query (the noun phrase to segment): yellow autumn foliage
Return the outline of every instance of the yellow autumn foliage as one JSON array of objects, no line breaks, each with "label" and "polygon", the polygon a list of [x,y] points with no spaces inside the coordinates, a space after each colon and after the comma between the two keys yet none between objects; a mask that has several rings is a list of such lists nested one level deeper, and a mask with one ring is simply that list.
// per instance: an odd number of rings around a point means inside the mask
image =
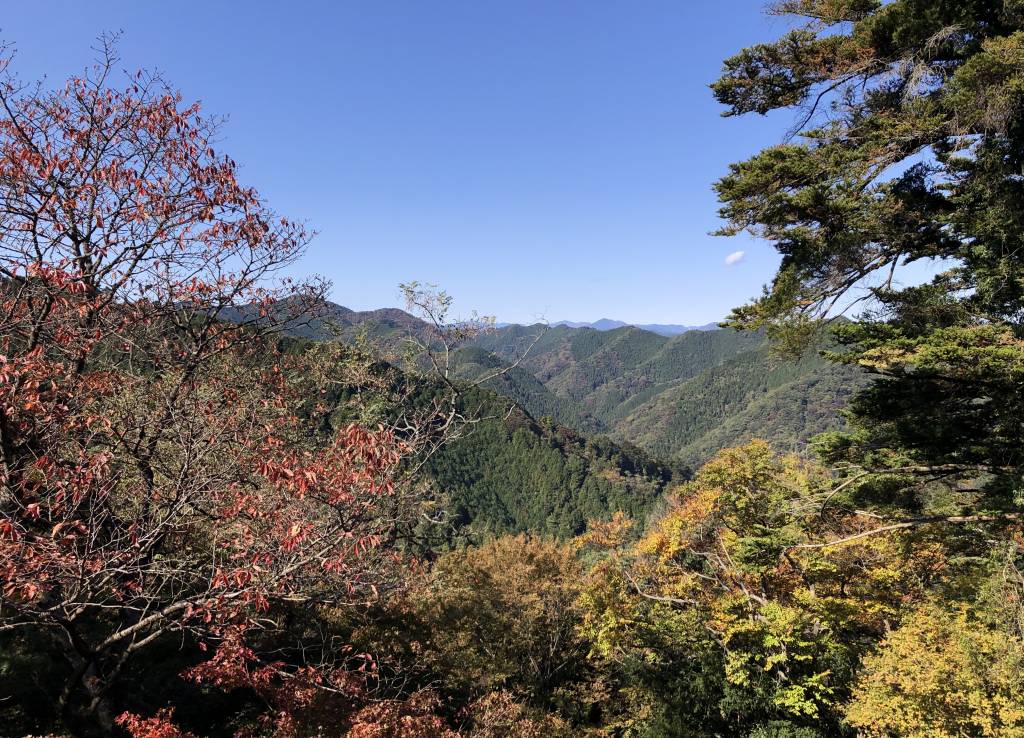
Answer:
[{"label": "yellow autumn foliage", "polygon": [[878,651],[864,659],[863,670],[846,713],[847,720],[866,738],[960,738],[966,736],[985,738],[1024,738],[1024,644],[1010,634],[993,628],[971,616],[965,609],[950,611],[934,605],[926,605],[913,612],[900,627],[883,640]]}]

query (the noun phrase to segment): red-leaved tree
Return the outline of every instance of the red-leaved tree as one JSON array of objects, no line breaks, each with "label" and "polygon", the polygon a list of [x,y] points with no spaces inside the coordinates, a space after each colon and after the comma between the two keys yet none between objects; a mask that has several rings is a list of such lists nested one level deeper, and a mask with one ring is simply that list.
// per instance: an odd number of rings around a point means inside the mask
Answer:
[{"label": "red-leaved tree", "polygon": [[[271,727],[287,734],[293,709],[309,702],[318,688],[343,694],[350,686],[344,649],[321,648],[305,660],[269,659],[254,646],[252,635],[268,627],[274,607],[352,604],[368,600],[399,575],[391,544],[400,517],[408,507],[401,467],[416,437],[389,427],[348,426],[324,439],[295,414],[302,354],[282,355],[277,339],[281,322],[301,320],[322,297],[322,282],[292,283],[283,272],[301,255],[309,237],[302,226],[272,213],[254,190],[238,184],[235,164],[212,148],[217,126],[155,76],[143,73],[121,79],[111,45],[104,42],[97,66],[55,91],[19,85],[8,72],[10,54],[3,54],[0,88],[0,631],[29,630],[52,641],[70,666],[58,701],[68,726],[90,721],[109,731],[118,717],[112,688],[131,659],[164,636],[208,646],[208,658],[188,674],[196,681],[255,690],[270,708]],[[135,734],[180,735],[163,712],[156,716],[122,715],[118,722]]]}]

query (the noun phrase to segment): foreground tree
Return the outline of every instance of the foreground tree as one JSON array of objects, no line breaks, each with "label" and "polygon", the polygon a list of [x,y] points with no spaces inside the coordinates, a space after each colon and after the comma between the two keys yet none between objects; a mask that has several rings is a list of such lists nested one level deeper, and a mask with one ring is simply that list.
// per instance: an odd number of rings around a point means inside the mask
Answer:
[{"label": "foreground tree", "polygon": [[[792,140],[737,164],[717,185],[728,234],[744,230],[770,241],[783,257],[777,276],[760,299],[734,312],[731,323],[744,327],[766,326],[777,338],[797,341],[822,322],[858,305],[869,309],[837,331],[847,350],[835,358],[864,367],[880,379],[852,404],[855,432],[830,441],[831,459],[867,469],[898,468],[911,478],[984,479],[984,495],[968,495],[962,509],[1017,512],[1012,490],[1019,485],[1024,458],[1018,441],[1024,428],[1024,255],[1024,184],[1019,177],[1024,156],[1024,9],[1018,2],[939,0],[784,0],[774,10],[797,20],[799,26],[776,41],[748,48],[726,61],[724,75],[712,88],[731,116],[794,107],[799,116]],[[945,270],[928,284],[901,286],[905,265],[932,260]]]},{"label": "foreground tree", "polygon": [[[608,523],[594,523],[581,541],[594,557],[577,604],[580,634],[595,670],[602,674],[602,728],[613,734],[656,736],[736,735],[751,738],[812,738],[823,736],[1019,735],[1022,723],[1020,678],[1024,585],[1020,532],[1005,537],[1006,520],[950,525],[948,515],[928,522],[917,517],[886,524],[875,511],[846,509],[838,502],[857,479],[837,481],[827,468],[800,456],[775,454],[766,441],[722,450],[689,481],[668,493],[664,509],[649,522],[641,539],[631,541],[629,521],[620,515]],[[892,473],[890,490],[901,491],[904,479]],[[951,492],[937,484],[929,493],[941,498]]]},{"label": "foreground tree", "polygon": [[[296,283],[280,276],[307,246],[304,227],[273,214],[254,191],[237,183],[234,163],[211,148],[217,126],[155,76],[141,73],[114,86],[116,58],[108,42],[96,67],[55,91],[19,85],[8,72],[9,55],[0,60],[0,415],[0,629],[6,638],[28,638],[67,661],[66,679],[52,694],[69,728],[110,730],[120,709],[114,686],[131,659],[172,633],[210,651],[188,674],[193,680],[253,691],[269,709],[270,727],[287,734],[300,710],[325,689],[340,697],[358,690],[348,667],[369,665],[320,635],[274,639],[289,609],[364,602],[397,580],[398,560],[390,546],[403,519],[415,510],[400,465],[427,436],[412,428],[348,426],[317,434],[324,425],[296,416],[312,389],[301,352],[285,355],[278,349],[277,328],[308,316],[325,291],[322,282]],[[141,736],[171,731],[166,716],[121,718],[123,726]],[[326,412],[315,402],[306,415]]]},{"label": "foreground tree", "polygon": [[847,714],[848,721],[868,738],[897,735],[912,738],[948,738],[965,735],[1006,738],[1024,735],[1024,709],[1020,706],[1024,695],[1024,646],[1018,638],[985,622],[977,613],[963,610],[951,612],[935,605],[928,605],[910,614],[903,625],[886,637],[879,652],[866,659],[865,667]]},{"label": "foreground tree", "polygon": [[[798,21],[796,27],[775,42],[754,46],[727,60],[713,91],[731,115],[795,108],[799,118],[791,140],[737,164],[717,183],[727,235],[744,230],[768,240],[783,255],[779,271],[760,299],[733,312],[732,325],[766,328],[784,348],[800,348],[821,324],[833,321],[840,346],[831,358],[864,368],[877,379],[854,399],[849,412],[851,429],[819,438],[819,449],[841,478],[817,496],[818,517],[831,528],[822,539],[795,544],[830,558],[867,546],[888,550],[893,570],[906,570],[908,542],[934,557],[934,571],[917,571],[913,610],[889,606],[883,633],[902,623],[865,663],[845,719],[870,735],[1017,735],[1020,683],[1011,675],[1019,655],[1021,482],[1024,463],[1019,440],[1024,430],[1024,194],[1024,7],[1019,2],[922,0],[785,0],[773,9]],[[909,263],[930,263],[943,271],[923,285],[902,285]],[[876,607],[857,598],[849,604],[868,614]],[[971,678],[951,678],[965,668]],[[834,321],[844,311],[854,319]]]}]

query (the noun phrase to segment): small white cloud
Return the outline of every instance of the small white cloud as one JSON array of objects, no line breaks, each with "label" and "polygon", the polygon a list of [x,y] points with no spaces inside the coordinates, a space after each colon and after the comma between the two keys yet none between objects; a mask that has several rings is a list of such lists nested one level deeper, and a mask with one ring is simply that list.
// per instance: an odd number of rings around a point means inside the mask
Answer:
[{"label": "small white cloud", "polygon": [[730,267],[743,261],[745,256],[745,252],[741,250],[729,254],[725,257],[724,264],[726,267]]}]

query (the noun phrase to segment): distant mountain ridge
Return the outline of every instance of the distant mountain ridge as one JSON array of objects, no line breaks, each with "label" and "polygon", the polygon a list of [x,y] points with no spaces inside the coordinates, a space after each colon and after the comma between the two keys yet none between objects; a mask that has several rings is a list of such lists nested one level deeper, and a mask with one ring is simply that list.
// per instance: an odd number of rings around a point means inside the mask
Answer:
[{"label": "distant mountain ridge", "polygon": [[593,322],[558,321],[551,324],[553,326],[564,326],[572,328],[589,328],[600,331],[607,331],[630,326],[655,333],[664,336],[670,336],[679,335],[691,331],[705,331],[716,330],[720,327],[717,321],[701,325],[661,324],[636,324],[608,318],[603,318]]},{"label": "distant mountain ridge", "polygon": [[[323,338],[332,330],[344,336],[347,328],[366,327],[377,333],[398,329],[415,332],[424,326],[421,320],[399,308],[384,308],[362,311],[357,311],[332,302],[326,302],[322,316],[301,326],[294,326],[293,333],[311,338]],[[603,318],[592,322],[558,321],[550,324],[551,327],[586,328],[604,332],[626,327],[631,327],[668,337],[679,335],[692,331],[713,331],[719,329],[719,323],[713,322],[701,325],[663,324],[636,324],[608,318]],[[502,322],[496,324],[495,328],[527,327],[523,324]]]}]

